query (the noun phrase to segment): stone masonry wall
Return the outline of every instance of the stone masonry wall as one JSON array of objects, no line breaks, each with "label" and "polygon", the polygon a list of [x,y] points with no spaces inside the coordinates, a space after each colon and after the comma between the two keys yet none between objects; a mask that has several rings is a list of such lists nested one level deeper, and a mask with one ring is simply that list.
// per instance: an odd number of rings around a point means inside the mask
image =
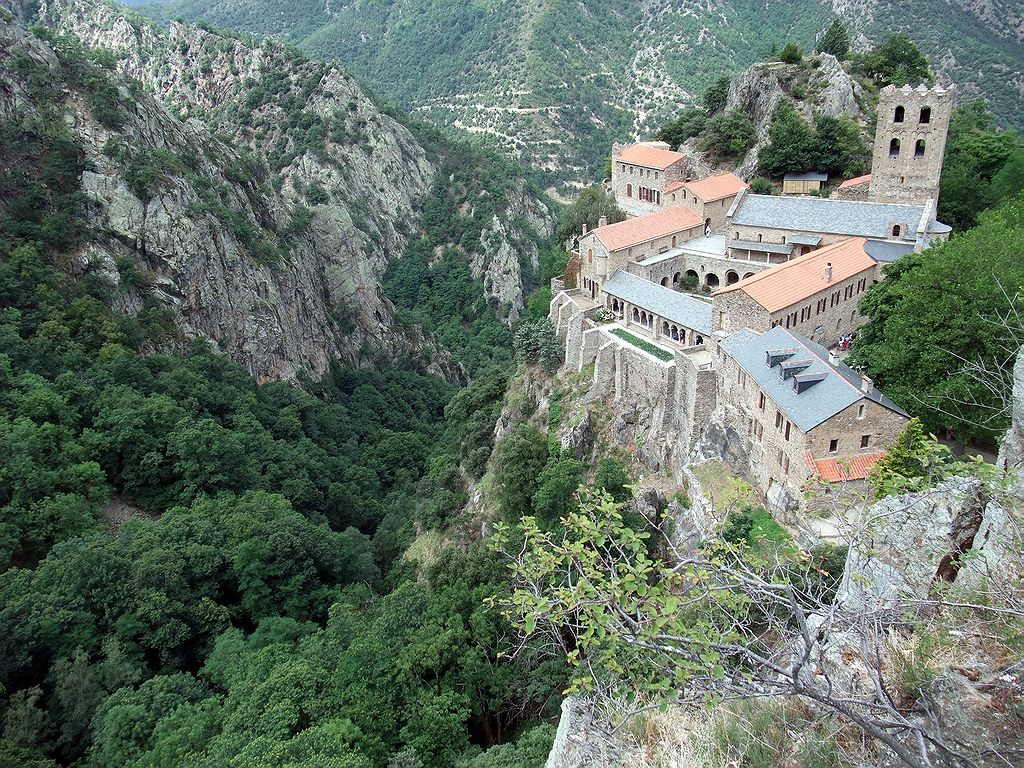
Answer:
[{"label": "stone masonry wall", "polygon": [[[849,456],[864,453],[874,453],[887,448],[895,440],[907,423],[907,418],[875,402],[865,399],[848,407],[824,423],[811,430],[808,434],[808,446],[814,456],[819,459],[828,456],[831,439],[838,439],[837,451],[832,455]],[[861,447],[861,436],[869,436],[869,444],[865,447]],[[864,405],[864,416],[859,418],[860,405]]]}]

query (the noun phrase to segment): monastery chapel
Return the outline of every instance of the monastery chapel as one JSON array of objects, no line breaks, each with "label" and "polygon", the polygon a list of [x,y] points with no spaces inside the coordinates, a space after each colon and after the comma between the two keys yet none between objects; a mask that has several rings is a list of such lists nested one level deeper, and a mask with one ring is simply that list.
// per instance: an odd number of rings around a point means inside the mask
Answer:
[{"label": "monastery chapel", "polygon": [[948,238],[951,228],[935,219],[940,177],[954,89],[890,86],[881,91],[871,173],[841,182],[830,197],[817,196],[825,180],[819,173],[793,176],[781,196],[753,194],[743,180],[729,172],[692,179],[690,157],[659,141],[613,146],[611,178],[605,187],[628,218],[578,233],[564,277],[553,280],[550,316],[565,350],[566,367],[578,370],[594,364],[594,394],[654,402],[655,421],[687,447],[696,444],[713,413],[724,419],[736,452],[752,459],[744,463],[775,510],[784,514],[802,509],[808,485],[862,482],[910,417],[841,359],[840,342],[851,338],[865,321],[857,307],[866,289],[883,278],[886,265]]}]

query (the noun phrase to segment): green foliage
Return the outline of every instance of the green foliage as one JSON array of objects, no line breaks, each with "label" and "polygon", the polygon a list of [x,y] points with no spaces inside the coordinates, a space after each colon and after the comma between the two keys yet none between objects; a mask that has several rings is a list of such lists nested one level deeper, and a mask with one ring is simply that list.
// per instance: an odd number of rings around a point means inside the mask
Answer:
[{"label": "green foliage", "polygon": [[788,42],[783,47],[779,54],[780,61],[790,64],[797,64],[803,61],[803,52],[797,44],[792,42]]},{"label": "green foliage", "polygon": [[835,18],[829,27],[823,32],[816,45],[816,51],[832,55],[841,60],[846,57],[850,49],[850,37],[846,27],[839,18]]},{"label": "green foliage", "polygon": [[671,362],[674,358],[673,353],[648,341],[620,328],[614,328],[611,332],[618,337],[666,362]]},{"label": "green foliage", "polygon": [[995,128],[983,102],[974,101],[954,109],[948,135],[941,179],[941,189],[938,210],[940,220],[952,226],[955,232],[961,232],[976,225],[978,214],[986,208],[993,207],[1024,190],[1024,143],[1017,132]]},{"label": "green foliage", "polygon": [[910,420],[883,458],[876,463],[869,478],[877,498],[924,490],[949,477],[971,475],[991,475],[985,462],[977,460],[957,460],[948,448],[931,435],[926,434],[919,418]]},{"label": "green foliage", "polygon": [[520,424],[498,446],[493,469],[495,496],[500,512],[505,519],[515,520],[532,513],[532,503],[539,486],[539,478],[548,461],[548,445],[544,435],[534,428]]},{"label": "green foliage", "polygon": [[722,539],[735,546],[744,545],[759,550],[772,550],[789,548],[793,540],[765,509],[745,506],[741,509],[730,512],[725,521],[721,534]]},{"label": "green foliage", "polygon": [[774,194],[775,188],[770,180],[762,176],[758,176],[750,180],[750,191],[755,194],[768,195]]},{"label": "green foliage", "polygon": [[822,115],[816,117],[813,128],[804,121],[789,101],[781,101],[769,127],[769,143],[763,147],[759,156],[759,171],[769,176],[779,177],[787,173],[814,170],[823,171],[835,176],[848,177],[857,175],[863,171],[869,156],[867,145],[859,127],[847,118],[838,118]]},{"label": "green foliage", "polygon": [[938,433],[953,425],[960,440],[981,437],[994,440],[1004,432],[1009,420],[1005,407],[1008,383],[981,379],[979,372],[966,369],[968,363],[980,363],[994,372],[1011,370],[1018,349],[1015,313],[1020,311],[1019,289],[1024,283],[1024,265],[1021,261],[1019,244],[1024,236],[1024,196],[1020,195],[981,215],[978,226],[919,254],[910,254],[886,268],[886,279],[872,287],[861,301],[860,312],[871,319],[859,332],[850,362],[868,372],[878,386],[913,415],[918,416],[926,430]]},{"label": "green foliage", "polygon": [[713,153],[718,157],[740,157],[755,144],[756,137],[753,124],[744,110],[737,108],[723,114],[714,116],[708,120],[700,145],[702,150]]},{"label": "green foliage", "polygon": [[723,75],[714,80],[704,91],[702,97],[702,101],[704,109],[708,115],[713,115],[721,111],[724,107],[726,103],[731,82],[729,76]]},{"label": "green foliage", "polygon": [[562,518],[572,513],[578,506],[575,494],[581,483],[583,477],[584,465],[574,459],[557,456],[551,458],[540,474],[537,480],[537,489],[531,501],[532,512],[545,527],[552,527]]},{"label": "green foliage", "polygon": [[934,81],[926,58],[911,38],[904,33],[898,32],[888,37],[868,53],[862,56],[853,57],[854,69],[872,79],[879,88],[889,84],[900,86],[909,84],[930,83]]},{"label": "green foliage", "polygon": [[627,502],[632,496],[632,492],[628,487],[633,481],[628,472],[625,464],[621,461],[609,458],[603,458],[599,461],[594,482],[595,489],[602,490],[611,496],[612,500],[618,503]]},{"label": "green foliage", "polygon": [[399,318],[407,323],[419,325],[431,333],[461,361],[471,375],[495,365],[504,365],[511,361],[511,335],[507,327],[499,320],[495,309],[484,296],[482,283],[472,278],[465,257],[454,249],[446,249],[439,259],[432,260],[433,250],[429,240],[423,238],[413,243],[402,257],[392,263],[385,275],[383,283],[386,292],[398,309]]},{"label": "green foliage", "polygon": [[655,137],[659,141],[667,142],[673,150],[690,138],[702,134],[708,121],[708,111],[700,109],[686,109],[677,118],[661,127]]},{"label": "green foliage", "polygon": [[613,196],[605,192],[602,186],[597,185],[584,189],[573,203],[563,211],[556,234],[556,241],[561,247],[569,239],[580,235],[585,224],[588,230],[596,227],[601,216],[606,216],[609,224],[623,221],[626,217],[616,204]]},{"label": "green foliage", "polygon": [[516,359],[529,364],[539,364],[550,373],[556,371],[561,362],[561,346],[550,321],[546,316],[538,320],[527,320],[520,323],[516,330],[513,341]]}]

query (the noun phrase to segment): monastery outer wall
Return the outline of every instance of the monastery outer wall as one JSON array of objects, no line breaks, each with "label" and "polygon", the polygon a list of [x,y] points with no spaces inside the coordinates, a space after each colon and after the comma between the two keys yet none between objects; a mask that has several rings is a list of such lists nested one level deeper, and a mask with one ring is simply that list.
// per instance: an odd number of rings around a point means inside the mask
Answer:
[{"label": "monastery outer wall", "polygon": [[[730,221],[727,225],[727,242],[733,240],[741,240],[753,242],[758,242],[758,235],[762,236],[761,242],[775,244],[788,244],[789,238],[795,235],[812,235],[822,237],[821,242],[814,248],[804,246],[806,252],[847,239],[851,236],[831,233],[814,232],[807,230],[794,230],[736,224]],[[919,222],[893,222],[907,225],[901,230],[914,232]],[[800,255],[799,246],[795,246],[794,257]]]}]

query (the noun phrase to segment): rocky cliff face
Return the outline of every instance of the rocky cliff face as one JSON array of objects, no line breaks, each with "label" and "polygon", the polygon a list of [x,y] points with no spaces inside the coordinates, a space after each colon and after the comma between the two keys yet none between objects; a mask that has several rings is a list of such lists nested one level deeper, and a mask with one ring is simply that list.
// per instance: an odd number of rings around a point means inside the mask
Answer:
[{"label": "rocky cliff face", "polygon": [[[406,128],[380,111],[350,76],[336,67],[309,61],[279,43],[258,43],[175,23],[167,34],[113,6],[88,0],[42,3],[38,18],[100,53],[118,94],[117,115],[98,119],[89,95],[71,87],[63,98],[68,132],[81,146],[90,169],[81,177],[95,238],[75,256],[79,270],[101,270],[117,281],[117,263],[129,259],[146,278],[146,286],[121,292],[122,309],[138,309],[147,294],[175,312],[185,333],[208,339],[261,378],[289,377],[302,369],[319,376],[334,358],[361,365],[377,355],[431,360],[423,366],[452,381],[462,374],[445,353],[420,355],[433,344],[414,329],[400,329],[378,280],[419,229],[420,211],[436,180],[436,161]],[[2,0],[17,20],[0,23],[0,71],[11,85],[0,92],[0,115],[10,120],[41,116],[25,60],[54,72],[61,70],[63,41],[47,41],[27,31],[28,12],[9,0]],[[506,258],[511,242],[532,244],[552,226],[550,212],[524,189],[519,209],[503,211],[481,252],[499,255],[488,259],[491,291],[522,307],[520,260]]]}]

